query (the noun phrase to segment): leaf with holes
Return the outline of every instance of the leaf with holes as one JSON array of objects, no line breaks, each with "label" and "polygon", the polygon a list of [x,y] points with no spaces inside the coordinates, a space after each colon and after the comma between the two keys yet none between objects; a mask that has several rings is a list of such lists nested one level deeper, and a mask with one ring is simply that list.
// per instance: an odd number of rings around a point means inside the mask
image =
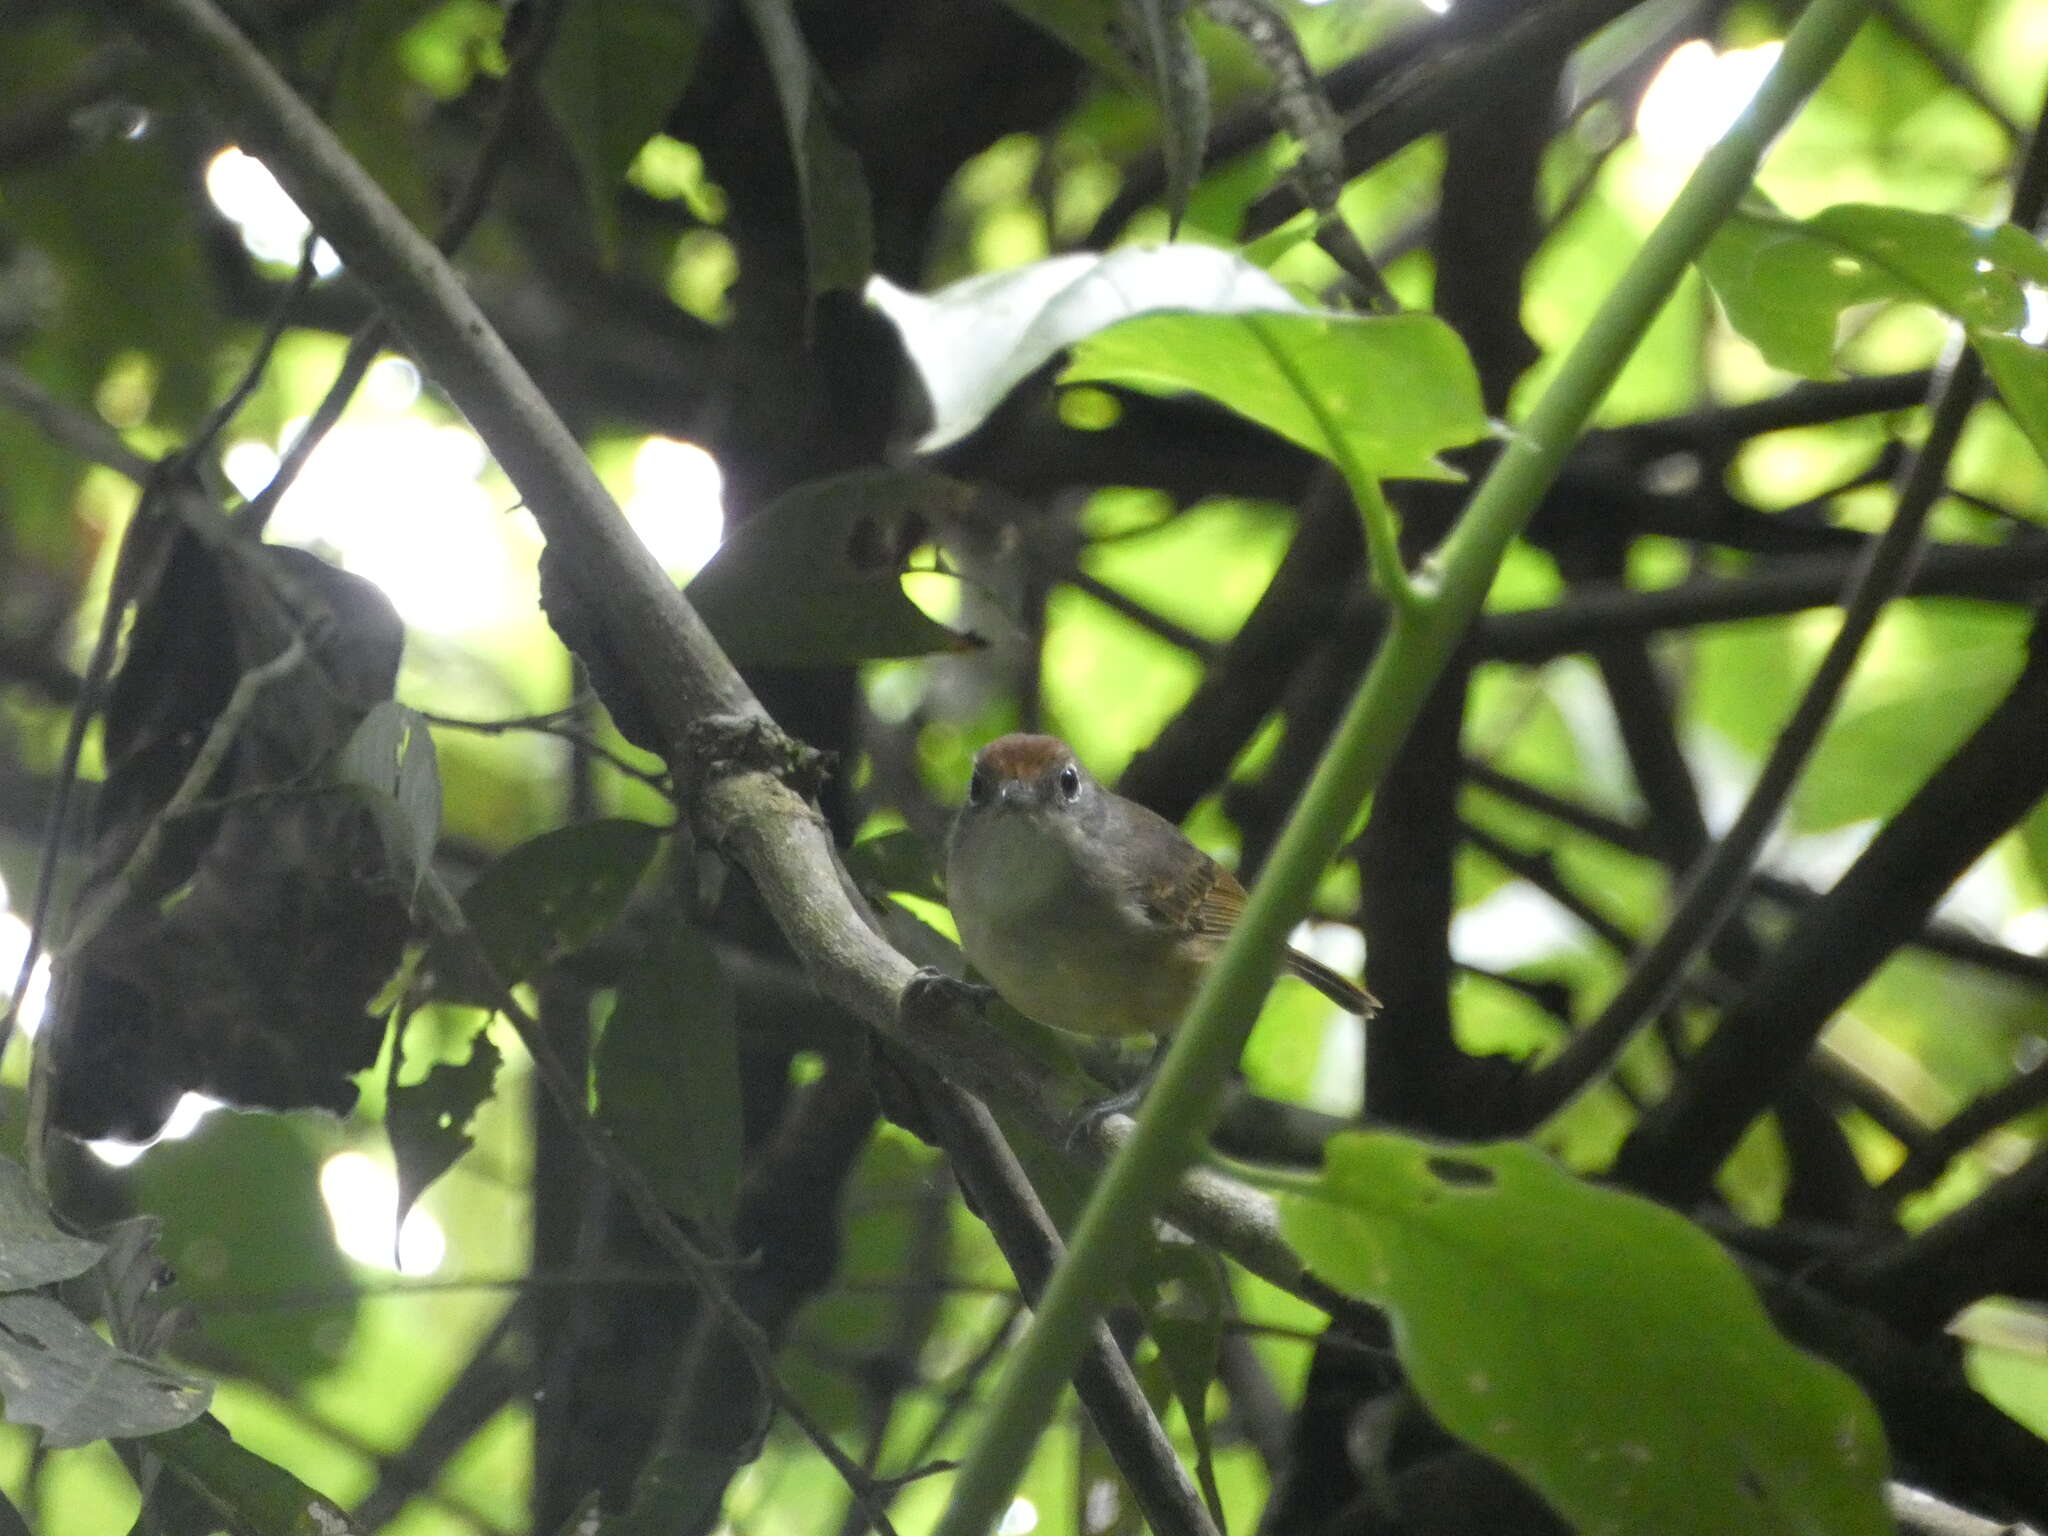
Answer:
[{"label": "leaf with holes", "polygon": [[1401,1362],[1428,1408],[1448,1430],[1517,1471],[1575,1528],[1697,1536],[1764,1530],[1845,1536],[1892,1531],[1884,1499],[1886,1451],[1874,1410],[1849,1378],[1778,1336],[1742,1272],[1709,1237],[1669,1209],[1576,1179],[1523,1143],[1451,1150],[1391,1134],[1345,1134],[1331,1140],[1320,1180],[1284,1201],[1283,1226],[1314,1272],[1391,1313]]},{"label": "leaf with holes", "polygon": [[740,665],[837,666],[856,661],[971,649],[980,642],[932,620],[905,595],[900,579],[912,555],[968,506],[972,494],[967,486],[920,469],[868,468],[835,475],[794,487],[743,524],[688,586],[685,593],[730,657]]},{"label": "leaf with holes", "polygon": [[1813,378],[1834,377],[1837,334],[1846,311],[1882,301],[1928,304],[1965,325],[1974,336],[2000,336],[2015,330],[2026,320],[2026,286],[2048,284],[2048,250],[2013,225],[1982,227],[1954,217],[1881,206],[1839,205],[1801,222],[1764,208],[1747,208],[1728,219],[1698,261],[1731,326],[1755,344],[1772,365]]},{"label": "leaf with holes", "polygon": [[394,1234],[394,1252],[408,1212],[429,1186],[456,1164],[475,1142],[470,1128],[477,1110],[491,1098],[502,1056],[484,1028],[478,1028],[464,1061],[436,1063],[417,1083],[403,1084],[397,1081],[404,1031],[399,1031],[400,1048],[393,1051],[385,1123],[396,1166],[398,1190]]},{"label": "leaf with holes", "polygon": [[723,1230],[730,1222],[738,1191],[742,1135],[738,1053],[733,992],[715,951],[704,935],[677,922],[658,925],[648,945],[623,978],[594,1055],[599,1117],[647,1176],[667,1206],[707,1229]]},{"label": "leaf with holes", "polygon": [[212,1389],[204,1382],[119,1351],[54,1299],[34,1292],[0,1296],[0,1393],[4,1393],[6,1421],[40,1428],[45,1449],[68,1449],[105,1439],[151,1434],[190,1422],[206,1409]]},{"label": "leaf with holes", "polygon": [[616,252],[619,234],[618,192],[637,153],[662,127],[688,84],[705,24],[696,0],[565,0],[540,71],[541,95],[562,129],[587,197],[599,248],[608,258]]}]

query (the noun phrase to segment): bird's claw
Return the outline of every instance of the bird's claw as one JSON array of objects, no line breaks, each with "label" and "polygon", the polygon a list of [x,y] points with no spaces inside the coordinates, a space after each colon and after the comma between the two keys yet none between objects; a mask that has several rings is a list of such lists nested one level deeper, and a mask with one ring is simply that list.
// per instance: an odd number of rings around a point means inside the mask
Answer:
[{"label": "bird's claw", "polygon": [[930,966],[918,968],[905,986],[901,1006],[906,1010],[963,1006],[982,1014],[997,995],[992,987],[966,981]]}]

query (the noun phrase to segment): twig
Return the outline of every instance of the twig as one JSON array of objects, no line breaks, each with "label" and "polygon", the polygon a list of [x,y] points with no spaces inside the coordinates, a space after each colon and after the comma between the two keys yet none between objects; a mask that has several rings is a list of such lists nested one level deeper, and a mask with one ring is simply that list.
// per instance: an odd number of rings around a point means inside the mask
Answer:
[{"label": "twig", "polygon": [[11,361],[0,359],[0,400],[31,421],[54,442],[79,457],[112,470],[139,485],[146,483],[157,464],[133,450],[110,428],[96,418],[51,396],[40,383]]},{"label": "twig", "polygon": [[1750,871],[1821,736],[1883,608],[1906,584],[1926,519],[1938,499],[1950,457],[1976,400],[1982,374],[1974,353],[1961,352],[1941,386],[1928,439],[1914,458],[1894,515],[1881,538],[1866,550],[1843,602],[1843,620],[1786,726],[1781,730],[1736,822],[1693,870],[1663,931],[1638,957],[1626,980],[1599,1016],[1551,1062],[1530,1077],[1525,1088],[1525,1123],[1533,1124],[1555,1114],[1589,1084],[1643,1023],[1667,1007],[1689,964],[1712,942],[1740,905]]},{"label": "twig", "polygon": [[454,897],[436,873],[428,869],[421,888],[427,916],[436,928],[466,950],[466,960],[493,983],[499,1011],[512,1023],[534,1063],[535,1071],[586,1155],[613,1181],[649,1234],[724,1321],[755,1372],[768,1401],[793,1422],[855,1494],[883,1536],[895,1536],[883,1501],[870,1480],[776,1375],[771,1348],[752,1317],[738,1304],[720,1271],[722,1264],[687,1237],[644,1173],[611,1140],[591,1117],[581,1085],[571,1077],[547,1034],[502,981]]}]

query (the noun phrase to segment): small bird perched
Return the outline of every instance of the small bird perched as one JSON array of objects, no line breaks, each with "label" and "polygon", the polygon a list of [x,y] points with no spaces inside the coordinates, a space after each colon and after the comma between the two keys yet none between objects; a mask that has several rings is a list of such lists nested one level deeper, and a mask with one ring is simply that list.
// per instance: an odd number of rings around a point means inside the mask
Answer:
[{"label": "small bird perched", "polygon": [[[975,759],[966,802],[952,827],[947,868],[948,899],[967,956],[1008,1003],[1042,1024],[1088,1035],[1164,1035],[1176,1026],[1246,904],[1246,892],[1234,877],[1163,817],[1100,786],[1062,740],[1044,735],[1012,734],[985,745]],[[1289,947],[1286,968],[1352,1014],[1369,1015],[1377,1005],[1368,993],[1315,959]]]}]

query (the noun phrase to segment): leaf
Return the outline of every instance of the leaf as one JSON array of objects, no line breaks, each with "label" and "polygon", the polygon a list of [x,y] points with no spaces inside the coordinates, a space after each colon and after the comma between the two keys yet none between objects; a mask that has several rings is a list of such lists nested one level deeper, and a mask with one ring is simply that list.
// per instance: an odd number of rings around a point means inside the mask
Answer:
[{"label": "leaf", "polygon": [[933,454],[973,432],[1014,387],[1064,349],[1122,320],[1166,309],[1221,313],[1302,310],[1302,306],[1268,273],[1224,250],[1191,243],[1054,257],[1021,268],[964,279],[928,296],[910,293],[877,274],[867,285],[866,296],[896,327],[932,405],[934,423],[916,449]]},{"label": "leaf", "polygon": [[336,768],[341,781],[366,791],[390,865],[409,893],[416,892],[431,862],[438,839],[442,809],[441,791],[435,747],[424,718],[412,709],[388,700],[376,704],[365,716],[343,748]]},{"label": "leaf", "polygon": [[783,115],[796,175],[804,230],[809,290],[813,296],[837,290],[858,291],[868,279],[873,265],[872,211],[865,176],[859,159],[833,129],[827,117],[826,86],[797,26],[790,0],[744,0],[746,10],[766,56]]},{"label": "leaf", "polygon": [[283,1469],[237,1444],[217,1421],[195,1422],[150,1438],[146,1448],[161,1459],[174,1477],[212,1509],[232,1530],[262,1532],[266,1536],[357,1536],[361,1529],[345,1511]]},{"label": "leaf", "polygon": [[664,125],[691,78],[704,26],[697,0],[566,0],[538,78],[543,98],[564,133],[587,196],[599,249],[610,259],[619,247],[618,192],[637,153]]},{"label": "leaf", "polygon": [[63,1232],[53,1222],[46,1204],[37,1196],[24,1170],[12,1160],[0,1158],[0,1290],[21,1290],[47,1285],[82,1274],[99,1260],[104,1250],[101,1244]]},{"label": "leaf", "polygon": [[[426,126],[419,89],[404,68],[402,40],[407,32],[436,8],[436,0],[360,0],[331,26],[317,30],[316,53],[307,66],[318,79],[334,68],[333,102],[327,115],[336,135],[414,224],[430,228],[433,218],[432,196],[421,147]],[[343,50],[337,65],[327,66],[328,50],[338,45]]]},{"label": "leaf", "polygon": [[2048,252],[2016,226],[1977,226],[1955,217],[1897,208],[1852,204],[1835,206],[1803,222],[1752,209],[1730,216],[1699,261],[1732,327],[1753,342],[1772,365],[1813,378],[1834,377],[1836,335],[1844,311],[1884,300],[1927,304],[1982,334],[1997,335],[2016,329],[2025,319],[2024,285],[2048,283]]},{"label": "leaf", "polygon": [[464,1061],[435,1063],[420,1081],[406,1085],[396,1081],[404,1033],[400,1030],[400,1049],[394,1049],[385,1120],[396,1169],[398,1189],[394,1227],[394,1253],[407,1216],[421,1195],[468,1152],[475,1142],[470,1129],[478,1109],[491,1099],[502,1055],[480,1023]]},{"label": "leaf", "polygon": [[846,853],[847,866],[857,880],[878,890],[906,892],[941,904],[945,898],[934,863],[922,840],[909,828],[900,828],[858,841]]},{"label": "leaf", "polygon": [[[355,1279],[339,1248],[319,1188],[321,1161],[300,1127],[281,1117],[219,1113],[208,1115],[188,1138],[157,1143],[131,1170],[133,1200],[162,1219],[160,1251],[177,1279],[166,1300],[201,1314],[209,1341],[239,1359],[260,1360],[271,1379],[298,1384],[332,1371],[354,1341],[359,1304]],[[252,1299],[323,1295],[333,1300],[319,1307],[248,1305]]]},{"label": "leaf", "polygon": [[1448,1150],[1389,1134],[1343,1134],[1330,1141],[1319,1185],[1284,1201],[1283,1228],[1317,1274],[1390,1311],[1402,1364],[1431,1412],[1453,1433],[1516,1470],[1575,1528],[1698,1536],[1765,1530],[1847,1536],[1892,1531],[1884,1500],[1886,1454],[1876,1416],[1859,1390],[1839,1371],[1795,1349],[1774,1331],[1752,1289],[1718,1245],[1681,1217],[1647,1201],[1575,1180],[1523,1143]]},{"label": "leaf", "polygon": [[2018,337],[1975,332],[1970,337],[2009,414],[2043,462],[2048,462],[2048,352]]},{"label": "leaf", "polygon": [[704,1228],[721,1231],[729,1225],[738,1193],[742,1137],[737,1036],[733,992],[709,940],[694,929],[671,923],[660,927],[620,983],[616,1004],[594,1053],[598,1116],[647,1176],[667,1206]]},{"label": "leaf", "polygon": [[[462,897],[463,910],[499,981],[508,986],[529,979],[553,961],[588,944],[614,923],[666,834],[662,828],[629,819],[601,819],[552,830],[512,849],[481,874]],[[495,988],[458,983],[455,993],[444,989],[436,995],[491,1006],[496,1002]]]},{"label": "leaf", "polygon": [[120,1352],[54,1299],[34,1292],[0,1296],[0,1391],[4,1391],[6,1421],[40,1428],[45,1449],[72,1449],[98,1440],[150,1434],[190,1422],[206,1409],[212,1390],[205,1382]]},{"label": "leaf", "polygon": [[900,579],[910,556],[963,511],[973,493],[957,481],[920,469],[866,468],[796,486],[750,518],[724,542],[685,592],[728,655],[739,665],[836,666],[854,661],[969,649],[979,643],[932,620],[905,595]]},{"label": "leaf", "polygon": [[1185,389],[1200,393],[1311,451],[1342,463],[1314,410],[1297,388],[1296,379],[1312,388],[1320,414],[1334,424],[1367,472],[1381,477],[1459,479],[1436,460],[1439,452],[1479,440],[1490,431],[1474,370],[1463,344],[1448,325],[1431,315],[1359,316],[1297,312],[1241,314],[1150,314],[1126,321],[1081,343],[1061,382],[1118,383],[1155,391]]},{"label": "leaf", "polygon": [[1140,77],[1119,41],[1121,35],[1117,23],[1121,0],[1004,0],[1010,9],[1059,40],[1115,83],[1136,91],[1141,87]]}]

